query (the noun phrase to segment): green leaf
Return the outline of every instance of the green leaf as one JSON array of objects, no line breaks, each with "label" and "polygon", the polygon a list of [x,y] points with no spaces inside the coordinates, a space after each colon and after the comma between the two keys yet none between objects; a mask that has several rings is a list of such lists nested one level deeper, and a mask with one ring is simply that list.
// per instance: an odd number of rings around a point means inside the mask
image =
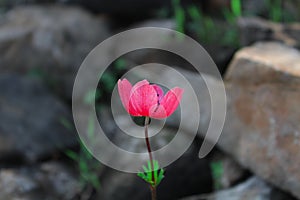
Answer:
[{"label": "green leaf", "polygon": [[234,16],[236,17],[240,17],[242,15],[241,0],[231,0],[231,9],[233,13]]},{"label": "green leaf", "polygon": [[88,138],[90,141],[94,141],[93,140],[95,133],[95,124],[93,116],[90,116],[88,122],[87,132]]},{"label": "green leaf", "polygon": [[97,175],[92,173],[90,174],[91,176],[90,175],[89,180],[93,186],[95,188],[99,188],[100,186],[100,182]]},{"label": "green leaf", "polygon": [[164,172],[163,167],[160,171],[159,175],[156,182],[156,185],[159,185],[161,181],[164,177]]},{"label": "green leaf", "polygon": [[232,13],[230,10],[226,9],[224,9],[223,12],[223,14],[227,22],[231,24],[235,22],[236,18]]},{"label": "green leaf", "polygon": [[200,21],[203,17],[201,11],[195,6],[189,6],[187,10],[189,15],[192,19],[192,20],[196,21]]},{"label": "green leaf", "polygon": [[171,1],[173,2],[174,11],[176,24],[176,30],[179,32],[184,33],[185,16],[185,13],[183,9],[180,4],[180,0],[175,0]]},{"label": "green leaf", "polygon": [[114,89],[115,85],[115,84],[117,81],[115,75],[110,72],[107,72],[103,73],[103,74],[100,80],[103,84],[105,91],[110,92]]},{"label": "green leaf", "polygon": [[151,163],[152,162],[148,161],[148,169],[151,173],[152,170]]},{"label": "green leaf", "polygon": [[66,150],[65,153],[67,156],[75,161],[77,161],[79,157],[77,154],[78,153],[74,153],[76,152],[70,150]]},{"label": "green leaf", "polygon": [[140,178],[145,179],[146,178],[144,173],[142,172],[138,172],[137,174]]},{"label": "green leaf", "polygon": [[82,157],[81,155],[82,159],[83,159],[87,161],[90,160],[94,159],[93,158],[91,154],[85,146],[83,142],[80,140],[80,145],[81,153]]},{"label": "green leaf", "polygon": [[74,126],[73,125],[67,118],[63,117],[62,116],[59,120],[62,125],[68,130],[70,130],[68,131],[74,130]]},{"label": "green leaf", "polygon": [[35,67],[35,68],[30,69],[27,73],[28,76],[30,77],[42,79],[46,77],[47,73],[43,69]]},{"label": "green leaf", "polygon": [[84,172],[84,174],[87,172],[89,172],[87,162],[86,162],[83,160],[79,160],[79,167],[81,172]]},{"label": "green leaf", "polygon": [[144,166],[142,166],[144,170],[145,173],[146,171],[146,173],[150,171]]},{"label": "green leaf", "polygon": [[153,170],[154,176],[154,183],[152,180],[152,176],[151,163],[149,160],[147,163],[147,168],[146,166],[142,166],[144,172],[138,172],[137,175],[145,181],[151,185],[155,187],[159,185],[161,181],[164,177],[164,171],[162,168],[161,170],[158,163],[155,159],[153,162],[153,164],[154,172]]},{"label": "green leaf", "polygon": [[221,179],[223,175],[224,171],[223,167],[223,163],[220,161],[214,161],[216,162],[212,162],[211,165],[212,174],[214,181],[214,186],[215,190],[217,190],[221,189]]},{"label": "green leaf", "polygon": [[156,180],[158,179],[158,170],[156,170],[152,173],[154,173],[154,178],[156,184]]},{"label": "green leaf", "polygon": [[114,65],[116,70],[120,70],[119,71],[126,69],[126,67],[127,63],[125,59],[120,58],[115,61],[115,65]]},{"label": "green leaf", "polygon": [[97,90],[92,90],[88,91],[84,97],[84,103],[88,105],[89,105],[94,102],[100,98],[102,94],[101,91],[96,89]]}]

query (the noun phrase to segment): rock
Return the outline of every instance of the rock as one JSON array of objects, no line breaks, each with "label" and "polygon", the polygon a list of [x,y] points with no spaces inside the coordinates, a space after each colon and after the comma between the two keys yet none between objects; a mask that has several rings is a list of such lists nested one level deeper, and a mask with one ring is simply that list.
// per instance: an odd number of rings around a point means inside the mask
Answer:
[{"label": "rock", "polygon": [[246,46],[258,41],[272,40],[273,38],[273,33],[276,26],[278,30],[278,24],[273,23],[269,21],[259,18],[241,18],[238,20],[238,24],[240,31],[240,42],[242,46]]},{"label": "rock", "polygon": [[259,43],[250,47],[240,50],[235,56],[226,75],[226,84],[228,99],[228,105],[227,116],[222,135],[218,143],[220,147],[231,155],[242,165],[249,169],[257,175],[278,187],[300,198],[300,174],[298,168],[300,164],[300,142],[299,138],[300,123],[299,125],[300,115],[299,103],[300,97],[300,52],[295,49],[289,47],[278,43]]},{"label": "rock", "polygon": [[1,8],[3,9],[7,9],[17,6],[27,4],[40,3],[44,3],[48,1],[49,3],[49,0],[2,0],[0,3]]},{"label": "rock", "polygon": [[17,172],[14,170],[1,170],[0,175],[1,179],[0,184],[0,192],[1,190],[0,197],[2,199],[6,199],[11,200],[15,199],[20,196],[28,196],[23,199],[37,199],[36,197],[32,197],[32,196],[29,198],[31,192],[35,190],[40,189],[39,188],[38,184],[27,175],[21,174]]},{"label": "rock", "polygon": [[36,177],[36,178],[39,182],[43,188],[47,189],[52,190],[54,194],[62,199],[73,199],[81,190],[81,186],[78,178],[75,174],[73,169],[64,164],[52,161],[53,162],[48,162],[41,164],[40,168],[40,172]]},{"label": "rock", "polygon": [[121,0],[114,0],[110,1],[100,0],[71,0],[68,2],[79,4],[92,11],[97,12],[110,14],[118,16],[129,17],[139,16],[144,17],[150,14],[156,9],[160,8],[167,5],[170,5],[171,0],[154,0],[150,1],[146,0],[144,1],[134,0],[130,0],[125,2]]},{"label": "rock", "polygon": [[227,68],[228,65],[237,49],[235,46],[228,46],[217,44],[207,44],[203,46],[205,49],[209,54],[215,63],[218,68],[221,75],[222,75],[226,72]]},{"label": "rock", "polygon": [[237,183],[239,181],[244,177],[246,176],[247,172],[244,168],[243,168],[230,157],[225,157],[225,156],[220,160],[222,163],[223,169],[223,173],[221,177],[221,187],[224,188],[228,188],[233,185]]},{"label": "rock", "polygon": [[[294,46],[298,48],[299,50],[300,46],[300,23],[290,23],[286,25],[285,25],[283,29],[283,32],[291,38],[291,41],[295,40],[294,41]],[[300,7],[300,3],[299,1],[299,5]]]},{"label": "rock", "polygon": [[145,27],[154,27],[163,28],[172,29],[176,29],[176,23],[174,19],[150,19],[152,20],[147,20],[137,23],[132,26],[132,28]]},{"label": "rock", "polygon": [[[69,147],[73,147],[78,143],[74,133],[71,132],[62,125],[61,120],[70,120],[70,112],[62,103],[47,91],[40,81],[30,79],[16,75],[8,74],[1,74],[0,79],[0,140],[0,165],[13,162],[17,159],[21,159],[25,162],[33,162],[52,155],[60,150],[65,149]],[[1,161],[5,161],[3,164]]]},{"label": "rock", "polygon": [[242,46],[246,46],[254,43],[258,41],[279,41],[293,47],[299,47],[300,41],[300,24],[298,23],[284,24],[276,23],[259,18],[241,18],[238,20],[238,24],[240,31],[240,42]]},{"label": "rock", "polygon": [[78,179],[72,174],[72,169],[65,165],[60,163],[54,162],[50,162],[39,165],[41,166],[24,167],[13,169],[2,169],[0,173],[0,199],[13,200],[21,199],[28,200],[38,200],[42,199],[53,200],[59,199],[68,200],[72,200],[79,191],[80,187]]},{"label": "rock", "polygon": [[243,0],[242,3],[242,5],[243,11],[242,11],[244,16],[250,16],[248,15],[254,16],[252,15],[259,16],[264,13],[267,8],[266,1],[254,0]]},{"label": "rock", "polygon": [[253,177],[242,183],[232,188],[225,190],[219,191],[210,195],[204,195],[191,197],[182,199],[183,200],[203,200],[201,199],[210,200],[263,200],[290,200],[295,199],[283,193],[278,192],[276,189],[274,189],[266,183],[260,179],[256,177]]},{"label": "rock", "polygon": [[[247,0],[243,0],[242,2],[243,12],[243,16],[262,16],[267,19],[286,22],[288,23],[292,21],[297,21],[298,18],[299,20],[299,8],[298,10],[300,3],[298,0],[294,0],[278,1],[279,2],[273,1]],[[278,15],[275,18],[274,15]],[[278,13],[278,12],[282,12],[283,13]],[[281,17],[277,17],[280,16],[281,14]],[[276,12],[276,14],[273,13]]]},{"label": "rock", "polygon": [[103,18],[96,17],[76,7],[58,6],[30,6],[18,7],[8,12],[1,21],[0,32],[0,58],[1,72],[10,71],[21,73],[37,73],[53,88],[62,95],[70,98],[72,90],[74,78],[80,65],[85,57],[95,46],[108,37],[108,26]]}]

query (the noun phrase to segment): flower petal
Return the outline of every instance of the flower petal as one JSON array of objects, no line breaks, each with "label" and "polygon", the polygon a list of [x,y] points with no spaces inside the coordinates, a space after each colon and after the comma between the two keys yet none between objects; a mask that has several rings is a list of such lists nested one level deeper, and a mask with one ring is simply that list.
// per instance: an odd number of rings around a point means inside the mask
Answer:
[{"label": "flower petal", "polygon": [[158,100],[157,93],[154,87],[151,85],[149,83],[146,79],[135,84],[132,89],[130,94],[129,103],[129,113],[134,116],[149,116],[149,112],[150,108],[157,105],[158,104]]},{"label": "flower petal", "polygon": [[176,87],[172,89],[163,97],[160,104],[156,109],[152,108],[151,107],[150,113],[150,117],[159,119],[161,118],[165,118],[171,115],[177,108],[181,100],[183,92],[183,89]]},{"label": "flower petal", "polygon": [[155,84],[151,85],[153,86],[157,93],[158,99],[159,104],[161,100],[162,100],[164,93],[161,87]]},{"label": "flower petal", "polygon": [[162,119],[167,117],[167,114],[165,108],[161,105],[157,105],[159,106],[153,106],[151,107],[149,113],[150,111],[149,117],[157,119]]},{"label": "flower petal", "polygon": [[124,78],[123,80],[118,79],[118,90],[121,101],[123,105],[127,112],[129,112],[129,101],[130,93],[132,89],[132,85],[131,84],[128,80]]}]

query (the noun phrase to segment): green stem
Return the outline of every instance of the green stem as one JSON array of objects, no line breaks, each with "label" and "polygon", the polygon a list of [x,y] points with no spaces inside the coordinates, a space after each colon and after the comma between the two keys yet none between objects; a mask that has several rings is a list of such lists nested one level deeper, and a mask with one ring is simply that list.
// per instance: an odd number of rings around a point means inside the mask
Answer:
[{"label": "green stem", "polygon": [[148,132],[148,127],[150,118],[149,117],[145,117],[145,138],[148,152],[151,166],[152,176],[152,180],[153,184],[151,185],[150,186],[152,196],[152,200],[156,200],[156,186],[154,172],[154,166],[152,152],[149,139]]}]

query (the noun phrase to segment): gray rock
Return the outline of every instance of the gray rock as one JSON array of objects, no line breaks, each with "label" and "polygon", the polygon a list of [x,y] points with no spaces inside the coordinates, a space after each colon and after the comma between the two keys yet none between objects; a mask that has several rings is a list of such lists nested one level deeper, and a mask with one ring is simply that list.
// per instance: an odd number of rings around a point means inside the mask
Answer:
[{"label": "gray rock", "polygon": [[6,71],[11,71],[21,73],[33,73],[37,71],[52,87],[63,95],[69,97],[71,96],[73,81],[79,67],[85,57],[95,46],[108,37],[108,26],[103,18],[96,17],[76,7],[58,6],[53,5],[51,6],[30,6],[18,7],[10,11],[1,19],[0,34],[0,58],[1,72]]},{"label": "gray rock", "polygon": [[243,0],[242,3],[243,11],[243,15],[258,15],[258,16],[263,14],[267,8],[266,1],[256,0]]},{"label": "gray rock", "polygon": [[82,189],[78,178],[75,174],[73,169],[69,167],[68,166],[58,162],[50,161],[52,162],[48,162],[41,164],[39,169],[40,171],[36,176],[36,180],[38,180],[39,184],[46,190],[52,190],[54,194],[62,199],[73,199],[81,190]]},{"label": "gray rock", "polygon": [[50,162],[39,165],[41,166],[24,167],[13,169],[2,169],[0,173],[0,199],[13,200],[23,199],[26,200],[38,200],[42,199],[49,200],[55,200],[59,199],[66,200],[70,200],[74,198],[76,194],[78,194],[80,187],[78,180],[74,175],[69,167],[63,164],[55,162]]},{"label": "gray rock", "polygon": [[246,181],[232,188],[226,190],[222,190],[217,192],[210,195],[207,195],[195,196],[182,199],[183,200],[236,200],[275,200],[273,199],[280,200],[292,200],[293,198],[285,194],[276,191],[270,186],[266,183],[260,179],[256,177],[252,177]]},{"label": "gray rock", "polygon": [[240,31],[240,42],[242,46],[246,46],[254,43],[260,41],[278,41],[294,47],[299,47],[300,41],[300,27],[299,23],[295,23],[285,24],[275,23],[270,21],[255,17],[251,18],[241,18],[238,20],[238,24]]},{"label": "gray rock", "polygon": [[151,19],[153,20],[148,20],[138,23],[132,26],[135,27],[157,27],[161,28],[176,29],[176,23],[174,19],[158,19],[160,20],[156,19],[157,20]]},{"label": "gray rock", "polygon": [[300,52],[294,49],[278,43],[258,43],[256,45],[240,50],[235,56],[226,75],[226,81],[228,100],[227,118],[225,124],[221,137],[218,144],[221,148],[230,154],[241,164],[252,171],[259,176],[278,187],[300,198],[300,174],[298,168],[300,164],[299,149],[300,149],[299,134],[300,127],[298,122],[300,114],[298,103],[300,99]]},{"label": "gray rock", "polygon": [[261,180],[257,178],[252,178],[247,181],[231,189],[224,191],[216,192],[215,197],[209,198],[208,199],[220,200],[224,200],[228,199],[233,200],[254,200],[252,199],[261,200],[270,200],[270,197],[271,189],[266,183]]},{"label": "gray rock", "polygon": [[169,0],[155,0],[151,1],[147,0],[142,1],[136,0],[129,0],[125,2],[126,1],[118,0],[109,1],[101,0],[68,0],[68,2],[73,3],[77,3],[93,11],[117,15],[117,16],[134,17],[141,16],[139,17],[144,17],[148,15],[156,9],[157,9],[165,5],[170,5],[171,1]]},{"label": "gray rock", "polygon": [[35,161],[51,155],[60,150],[77,145],[75,134],[66,129],[61,123],[61,119],[70,120],[70,112],[62,103],[47,91],[40,81],[33,80],[10,74],[1,74],[0,77],[0,138],[0,160],[5,160],[11,162],[15,162],[15,159],[19,158],[27,162]]}]

